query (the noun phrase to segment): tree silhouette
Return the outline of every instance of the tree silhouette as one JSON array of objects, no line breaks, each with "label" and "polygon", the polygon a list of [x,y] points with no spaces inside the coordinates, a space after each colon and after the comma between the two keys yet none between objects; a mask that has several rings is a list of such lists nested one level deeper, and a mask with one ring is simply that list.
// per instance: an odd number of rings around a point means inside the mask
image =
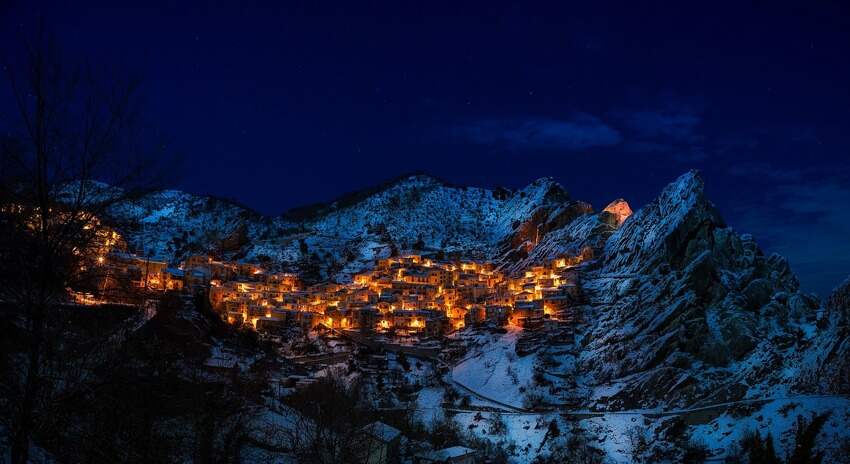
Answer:
[{"label": "tree silhouette", "polygon": [[50,358],[50,349],[61,344],[60,306],[67,301],[67,288],[83,284],[93,278],[90,263],[94,249],[100,247],[105,227],[99,219],[109,210],[132,201],[153,187],[151,180],[163,178],[152,173],[158,158],[154,154],[163,148],[141,134],[137,87],[134,81],[99,80],[92,67],[69,65],[62,57],[56,42],[41,25],[34,38],[23,38],[19,59],[12,59],[4,66],[17,108],[20,130],[0,145],[0,255],[0,296],[10,307],[9,317],[25,333],[26,340],[22,355],[9,362],[13,372],[9,379],[8,398],[12,409],[4,413],[12,434],[11,455],[13,464],[27,462],[32,433],[39,420],[45,417],[40,408],[49,401],[51,378],[44,375],[45,360]]}]

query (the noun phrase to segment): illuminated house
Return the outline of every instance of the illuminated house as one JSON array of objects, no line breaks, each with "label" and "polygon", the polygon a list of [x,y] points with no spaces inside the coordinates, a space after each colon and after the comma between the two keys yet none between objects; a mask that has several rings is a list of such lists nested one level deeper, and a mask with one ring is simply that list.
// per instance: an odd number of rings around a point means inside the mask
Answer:
[{"label": "illuminated house", "polygon": [[353,276],[353,282],[358,285],[368,285],[372,282],[373,276],[372,272],[361,272],[363,273],[358,273]]},{"label": "illuminated house", "polygon": [[388,321],[375,307],[367,306],[358,310],[356,315],[361,332],[372,333],[379,325],[386,325],[382,328],[389,328],[389,323],[381,324],[382,321]]},{"label": "illuminated house", "polygon": [[485,316],[486,320],[491,321],[499,325],[503,325],[507,323],[510,315],[512,311],[512,307],[508,306],[494,305],[485,305]]},{"label": "illuminated house", "polygon": [[443,334],[446,330],[448,326],[448,321],[445,316],[441,311],[433,310],[403,310],[401,311],[395,311],[381,319],[379,323],[379,330],[384,330],[392,328],[403,333],[427,336],[433,336]]},{"label": "illuminated house", "polygon": [[163,286],[165,290],[179,291],[183,289],[184,283],[184,273],[182,270],[173,268],[167,268],[162,272]]},{"label": "illuminated house", "polygon": [[[271,271],[256,263],[218,261],[206,255],[189,256],[178,269],[167,267],[166,263],[138,257],[125,252],[109,252],[101,254],[95,255],[94,265],[109,271],[103,289],[122,279],[147,290],[193,291],[207,288],[211,306],[232,324],[249,324],[260,331],[296,325],[309,330],[319,325],[338,330],[391,331],[401,335],[424,335],[441,334],[475,324],[490,322],[501,325],[508,322],[523,327],[539,327],[544,319],[551,322],[548,326],[559,327],[575,323],[573,307],[579,302],[578,286],[579,270],[575,267],[588,257],[591,251],[583,250],[581,256],[561,256],[547,263],[529,268],[521,276],[509,277],[496,270],[494,263],[467,261],[442,262],[416,255],[377,260],[375,269],[357,272],[349,284],[327,282],[303,288],[295,274]],[[97,292],[89,294],[85,289],[75,297],[80,301],[99,301]],[[119,238],[106,233],[103,244],[115,247]]]},{"label": "illuminated house", "polygon": [[419,255],[408,255],[398,259],[398,263],[402,265],[419,265],[422,261],[422,257]]},{"label": "illuminated house", "polygon": [[195,268],[190,270],[184,270],[184,287],[188,289],[202,287],[206,287],[210,281],[210,274],[203,269],[199,268]]},{"label": "illuminated house", "polygon": [[98,263],[102,264],[120,280],[129,281],[134,287],[147,289],[160,290],[164,289],[164,285],[162,273],[167,267],[167,262],[154,260],[137,256],[129,253],[121,252],[113,252],[108,254],[105,258],[98,258]]},{"label": "illuminated house", "polygon": [[511,324],[521,327],[528,327],[530,321],[534,321],[542,319],[544,315],[544,311],[543,302],[540,300],[533,300],[535,301],[522,302],[518,302],[515,304],[510,316],[510,320]]}]

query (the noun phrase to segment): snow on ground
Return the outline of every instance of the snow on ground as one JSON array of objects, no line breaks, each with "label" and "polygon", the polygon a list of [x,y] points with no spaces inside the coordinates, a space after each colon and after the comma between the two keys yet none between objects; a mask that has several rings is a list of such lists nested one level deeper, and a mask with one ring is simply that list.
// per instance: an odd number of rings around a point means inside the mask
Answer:
[{"label": "snow on ground", "polygon": [[703,443],[718,456],[723,456],[728,449],[748,432],[757,430],[764,439],[769,432],[773,436],[777,454],[784,455],[791,451],[794,444],[794,426],[799,415],[810,421],[812,414],[819,414],[830,411],[830,416],[817,440],[819,449],[837,449],[841,436],[846,436],[846,432],[850,427],[850,399],[833,397],[808,397],[806,398],[784,399],[773,401],[744,417],[732,417],[728,412],[707,424],[693,427],[693,436],[695,440]]},{"label": "snow on ground", "polygon": [[598,440],[593,445],[603,451],[609,462],[614,463],[631,463],[631,443],[628,437],[630,430],[636,427],[642,428],[644,424],[644,417],[639,414],[606,414],[600,417],[585,419],[580,422],[582,429],[588,432]]},{"label": "snow on ground", "polygon": [[175,210],[175,205],[168,205],[160,209],[152,211],[149,215],[143,218],[140,222],[145,223],[155,223],[159,221],[163,218],[167,217],[173,214]]},{"label": "snow on ground", "polygon": [[453,380],[487,398],[519,408],[523,408],[524,390],[528,388],[526,384],[533,376],[533,369],[536,357],[532,355],[522,357],[518,357],[515,352],[515,346],[522,329],[510,328],[507,333],[498,335],[488,346],[484,351],[477,347],[467,358],[454,367],[451,375]]},{"label": "snow on ground", "polygon": [[407,357],[408,370],[406,370],[398,361],[398,356],[394,353],[388,353],[388,365],[389,369],[399,371],[407,384],[423,386],[427,384],[429,377],[433,375],[433,368],[431,364],[427,362],[423,362],[413,357]]},{"label": "snow on ground", "polygon": [[[462,431],[490,441],[509,453],[511,463],[521,464],[530,463],[538,455],[537,451],[546,434],[550,422],[554,419],[560,421],[556,413],[545,414],[525,413],[497,413],[487,412],[475,413],[470,412],[454,414],[454,419]],[[493,433],[493,421],[500,419],[506,427],[504,434]],[[548,454],[548,444],[541,450],[541,454]],[[566,430],[566,425],[559,423],[560,430]]]},{"label": "snow on ground", "polygon": [[442,406],[444,395],[444,389],[441,387],[425,387],[418,394],[416,402],[416,406],[419,418],[426,427],[428,427],[442,419],[444,415]]},{"label": "snow on ground", "polygon": [[298,267],[305,258],[315,256],[322,262],[323,272],[332,263],[342,265],[331,275],[323,274],[323,278],[348,281],[353,273],[372,266],[376,260],[390,255],[394,246],[404,250],[421,241],[426,249],[460,253],[467,257],[494,258],[516,226],[544,208],[562,208],[565,191],[551,179],[541,179],[520,190],[502,195],[488,189],[451,187],[426,176],[414,176],[396,181],[352,202],[351,198],[323,207],[313,208],[313,212],[297,220],[284,217],[266,217],[228,201],[170,190],[154,192],[131,203],[116,205],[108,214],[120,223],[137,223],[143,225],[137,230],[122,230],[132,251],[175,263],[194,253],[215,248],[221,239],[235,237],[246,240],[236,255],[247,261],[270,259],[284,268]]}]

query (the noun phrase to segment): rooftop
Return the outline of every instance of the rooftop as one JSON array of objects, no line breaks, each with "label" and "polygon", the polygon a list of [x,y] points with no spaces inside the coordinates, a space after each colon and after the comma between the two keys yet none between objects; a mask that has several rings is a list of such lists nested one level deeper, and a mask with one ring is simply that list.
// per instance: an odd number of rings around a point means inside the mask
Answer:
[{"label": "rooftop", "polygon": [[374,437],[386,443],[390,442],[401,435],[401,432],[397,429],[389,425],[379,421],[377,421],[365,426],[364,426],[362,430]]}]

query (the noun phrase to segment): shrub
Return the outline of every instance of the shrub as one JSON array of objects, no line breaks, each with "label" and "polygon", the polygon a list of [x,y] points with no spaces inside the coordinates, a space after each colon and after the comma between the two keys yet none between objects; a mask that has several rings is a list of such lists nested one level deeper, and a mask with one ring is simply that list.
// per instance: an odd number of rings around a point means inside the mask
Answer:
[{"label": "shrub", "polygon": [[434,423],[430,431],[429,439],[432,445],[439,448],[456,445],[461,442],[461,433],[457,423],[452,419],[448,417],[443,417],[443,419]]},{"label": "shrub", "polygon": [[[785,464],[820,464],[823,459],[823,451],[814,451],[816,439],[831,414],[828,412],[820,415],[814,415],[810,421],[799,415],[795,426],[795,445],[791,454]],[[727,462],[742,462],[745,455],[750,464],[781,464],[784,462],[776,455],[773,437],[769,433],[763,440],[757,431],[749,431],[727,454]]]},{"label": "shrub", "polygon": [[645,431],[642,427],[635,425],[626,430],[626,437],[631,449],[631,457],[633,462],[644,462],[644,454],[649,450],[649,444],[646,437]]},{"label": "shrub", "polygon": [[578,428],[573,428],[565,436],[559,437],[551,442],[549,446],[550,453],[547,455],[538,455],[533,462],[533,464],[557,464],[566,463],[589,464],[600,464],[604,462],[604,453],[590,445],[584,433]]},{"label": "shrub", "polygon": [[782,406],[778,411],[783,417],[787,417],[790,412],[801,404],[795,402],[791,402]]},{"label": "shrub", "polygon": [[805,420],[802,416],[798,416],[796,425],[795,436],[795,448],[788,460],[788,464],[818,464],[822,462],[823,456],[823,451],[814,452],[814,448],[817,436],[822,429],[831,414],[828,412],[823,414],[813,416],[810,422]]},{"label": "shrub", "polygon": [[542,395],[538,393],[533,392],[529,392],[524,395],[523,401],[523,406],[527,409],[534,409],[544,404],[544,399]]},{"label": "shrub", "polygon": [[410,364],[408,360],[406,355],[401,352],[397,355],[396,359],[397,363],[406,371],[410,371]]},{"label": "shrub", "polygon": [[744,435],[741,441],[741,449],[744,455],[748,457],[750,463],[777,464],[782,464],[775,452],[772,435],[769,434],[763,441],[758,431],[750,431]]},{"label": "shrub", "polygon": [[494,412],[488,420],[489,432],[492,435],[505,435],[507,432],[507,425],[502,417],[502,415]]},{"label": "shrub", "polygon": [[534,384],[538,386],[543,386],[548,385],[551,383],[545,376],[544,371],[535,369],[533,377]]},{"label": "shrub", "polygon": [[709,451],[707,446],[704,443],[691,440],[686,443],[683,448],[684,452],[682,458],[682,462],[699,464],[705,462],[709,455]]}]

